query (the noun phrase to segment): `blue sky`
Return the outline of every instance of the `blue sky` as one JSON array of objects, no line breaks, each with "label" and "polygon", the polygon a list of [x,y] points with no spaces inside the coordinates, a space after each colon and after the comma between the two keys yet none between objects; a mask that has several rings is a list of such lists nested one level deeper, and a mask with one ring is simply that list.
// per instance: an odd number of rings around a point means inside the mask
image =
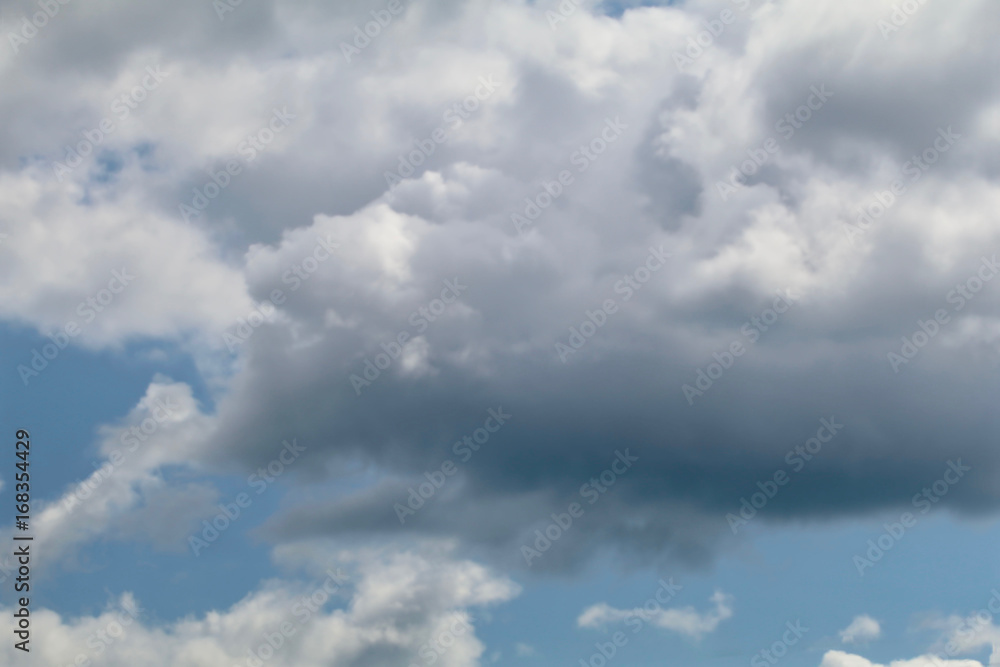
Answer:
[{"label": "blue sky", "polygon": [[[31,431],[31,653],[7,637],[1,663],[14,665],[388,667],[687,665],[771,667],[999,667],[1000,566],[996,561],[1000,460],[993,445],[1000,334],[996,213],[1000,94],[994,74],[1000,15],[993,4],[712,0],[685,3],[451,0],[442,3],[194,2],[91,6],[14,0],[2,6],[0,169],[0,343],[8,352],[0,415],[8,433]],[[0,472],[0,499],[15,505],[14,456]],[[19,608],[5,579],[4,616]],[[23,533],[4,522],[0,540]]]}]

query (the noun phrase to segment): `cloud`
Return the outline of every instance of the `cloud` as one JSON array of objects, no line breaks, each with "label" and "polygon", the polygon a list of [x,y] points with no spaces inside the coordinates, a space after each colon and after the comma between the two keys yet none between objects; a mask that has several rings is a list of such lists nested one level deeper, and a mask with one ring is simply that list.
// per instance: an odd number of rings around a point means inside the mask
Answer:
[{"label": "cloud", "polygon": [[[840,419],[845,430],[761,511],[761,523],[867,515],[906,504],[958,456],[975,465],[940,504],[958,512],[985,512],[1000,508],[1000,455],[989,444],[990,360],[1000,360],[1000,296],[994,280],[956,310],[956,293],[1000,250],[997,98],[990,0],[926,6],[899,32],[884,40],[877,27],[882,9],[865,1],[767,3],[741,16],[683,72],[673,59],[717,8],[710,4],[630,8],[613,19],[582,8],[553,33],[540,6],[518,1],[466,0],[440,9],[414,4],[351,63],[338,48],[375,6],[272,2],[242,5],[221,25],[210,6],[120,7],[94,15],[72,2],[18,55],[0,53],[5,125],[0,130],[0,268],[6,286],[0,318],[54,334],[124,266],[137,278],[69,344],[117,349],[136,339],[181,343],[218,392],[217,407],[188,443],[201,472],[252,471],[293,430],[316,459],[296,476],[321,488],[308,500],[285,504],[261,534],[269,540],[415,538],[454,539],[495,562],[518,567],[518,548],[550,513],[562,512],[623,445],[642,460],[586,513],[587,530],[568,531],[537,569],[570,570],[607,548],[631,563],[678,561],[700,567],[734,541],[723,520],[811,436],[820,417]],[[453,446],[498,405],[517,416],[461,473],[461,480],[403,527],[391,509],[403,491],[456,454]],[[170,75],[61,182],[52,170],[153,62]],[[888,360],[941,308],[952,318],[896,373]],[[234,159],[242,169],[189,221],[179,209]],[[263,149],[241,153],[240,145],[284,106],[296,118]],[[275,316],[252,326],[234,354],[224,344],[278,293]],[[311,270],[315,244],[331,237],[340,251]],[[469,285],[456,302],[438,310],[445,280]],[[103,511],[94,525],[69,531],[88,540],[113,529]],[[799,294],[794,307],[772,321],[775,291]],[[919,167],[912,161],[945,139],[956,140]],[[879,202],[897,177],[907,186],[887,207]],[[483,76],[500,82],[488,99],[474,97]],[[652,251],[672,255],[655,273],[645,266]],[[114,501],[135,508],[139,494],[123,487]],[[858,233],[860,211],[886,209]],[[342,493],[345,469],[366,474]],[[563,362],[556,348],[587,340]],[[448,141],[425,143],[442,126]],[[512,216],[532,217],[519,234]],[[120,524],[133,533],[148,520]],[[734,341],[747,351],[730,361]]]},{"label": "cloud", "polygon": [[536,649],[530,645],[523,643],[517,643],[515,646],[515,655],[518,657],[531,657],[536,655],[537,653]]},{"label": "cloud", "polygon": [[[983,667],[977,660],[957,659],[960,655],[972,653],[990,647],[991,653],[988,664],[992,667],[1000,664],[1000,629],[993,622],[994,601],[1000,601],[1000,594],[994,590],[987,607],[967,616],[952,615],[948,616],[933,616],[922,621],[919,627],[941,631],[941,636],[928,653],[909,660],[898,660],[890,662],[889,667]],[[840,635],[844,643],[859,643],[878,638],[880,631],[878,623],[866,615],[857,617]],[[882,667],[858,655],[835,650],[826,652],[820,667]]]},{"label": "cloud", "polygon": [[222,347],[221,332],[250,311],[253,305],[245,291],[239,270],[219,260],[217,249],[204,232],[176,220],[162,211],[152,210],[144,194],[122,184],[112,193],[109,187],[69,181],[60,184],[36,167],[16,173],[0,172],[0,202],[5,210],[4,225],[9,237],[2,246],[4,285],[19,284],[19,289],[3,288],[0,317],[34,326],[42,332],[91,349],[117,346],[140,337],[184,341],[189,335],[198,337],[201,345]]},{"label": "cloud", "polygon": [[[890,662],[888,667],[983,667],[980,662],[973,660],[943,660],[934,655],[925,655],[907,660],[898,660]],[[824,654],[820,667],[886,667],[883,665],[872,662],[861,656],[835,650],[831,650]]]},{"label": "cloud", "polygon": [[976,651],[986,647],[991,648],[990,667],[1000,666],[1000,628],[993,622],[996,614],[1000,609],[1000,594],[994,588],[987,606],[964,617],[957,615],[929,617],[920,626],[941,631],[943,637],[932,647],[940,654],[951,656]]},{"label": "cloud", "polygon": [[[995,355],[989,325],[948,327],[897,375],[885,356],[946,302],[949,292],[979,269],[983,248],[1000,247],[989,213],[1000,200],[982,147],[993,142],[967,111],[991,107],[991,94],[970,83],[947,104],[924,75],[931,61],[935,81],[983,64],[956,40],[911,49],[923,28],[884,43],[875,27],[877,9],[858,1],[829,9],[797,0],[771,6],[726,35],[733,43],[708,50],[687,75],[676,72],[668,45],[699,25],[693,9],[651,7],[626,11],[619,23],[581,15],[552,35],[528,7],[504,3],[493,10],[523,36],[489,60],[505,91],[459,128],[454,145],[443,145],[387,199],[378,196],[351,211],[327,212],[248,253],[245,270],[252,299],[261,301],[320,236],[330,234],[342,242],[343,259],[326,263],[281,306],[290,321],[267,326],[245,345],[245,368],[221,403],[217,442],[225,457],[254,462],[291,414],[331,471],[360,460],[406,488],[456,454],[451,450],[487,408],[502,405],[517,417],[461,474],[462,482],[401,527],[392,510],[399,488],[382,483],[318,504],[291,506],[267,525],[268,539],[397,534],[458,538],[511,566],[539,516],[564,510],[624,439],[643,461],[588,513],[588,534],[568,532],[538,568],[571,569],[605,544],[638,561],[673,559],[700,564],[730,541],[722,517],[785,464],[785,454],[811,437],[821,416],[845,423],[843,433],[761,512],[763,522],[869,513],[904,503],[939,476],[949,457],[976,461],[975,472],[943,501],[956,510],[986,510],[1000,504],[1000,487],[988,480],[1000,461],[973,427],[991,380],[974,355]],[[885,188],[915,151],[924,151],[949,124],[962,136],[855,245],[843,233],[856,208]],[[782,150],[725,202],[715,184],[772,135]],[[510,221],[564,168],[575,178],[521,237]],[[736,340],[749,348],[692,406],[682,391]],[[564,364],[556,353],[608,297],[618,299],[619,310]],[[643,264],[651,248],[665,248],[673,258],[627,300],[614,287]],[[572,157],[615,116],[627,125],[621,137],[579,172]],[[774,125],[809,99],[821,84],[833,95],[789,140]],[[434,127],[461,80],[476,80],[471,66],[451,87],[422,90],[423,125]],[[454,278],[470,286],[458,302],[431,319],[416,317]],[[771,325],[752,325],[785,288],[801,296],[795,307]],[[387,76],[365,69],[371,79],[407,90],[425,74],[416,64]],[[985,317],[999,298],[991,286],[954,318]],[[975,2],[947,20],[972,28],[987,6]],[[421,138],[425,129],[392,125],[385,135]],[[848,66],[878,53],[885,71]],[[697,454],[705,442],[741,462]],[[367,101],[379,111],[392,105],[379,93]],[[657,81],[648,94],[636,94],[635,81]],[[971,180],[958,163],[983,165]],[[383,160],[392,168],[410,141]],[[846,484],[858,490],[848,500],[837,491]],[[351,385],[368,369],[371,385]],[[607,43],[600,55],[581,45]],[[861,99],[876,112],[858,116]],[[409,338],[393,360],[399,334]],[[405,419],[379,419],[387,410]]]},{"label": "cloud", "polygon": [[866,615],[859,615],[853,619],[851,623],[839,633],[842,642],[847,644],[866,643],[878,639],[881,635],[881,628],[879,622],[870,616]]},{"label": "cloud", "polygon": [[[519,587],[508,579],[472,563],[413,552],[391,554],[341,553],[337,565],[330,561],[323,576],[311,582],[270,580],[229,608],[157,626],[128,593],[101,615],[67,619],[49,609],[32,610],[33,629],[46,640],[32,649],[45,664],[72,664],[79,654],[111,667],[141,664],[153,667],[200,667],[207,664],[246,665],[262,660],[277,667],[344,667],[364,664],[379,667],[423,662],[430,654],[443,667],[459,667],[477,663],[486,648],[474,633],[481,624],[480,610],[508,601],[519,593]],[[0,649],[8,664],[13,664],[15,651],[10,641]]]},{"label": "cloud", "polygon": [[720,623],[733,615],[731,596],[718,591],[710,599],[715,605],[714,609],[701,613],[690,607],[675,609],[661,609],[651,612],[643,608],[627,609],[618,609],[603,603],[596,604],[583,611],[576,621],[579,627],[595,628],[637,617],[658,627],[699,640],[704,636],[714,631]]},{"label": "cloud", "polygon": [[212,486],[199,482],[174,481],[162,475],[162,469],[173,467],[196,473],[206,469],[199,465],[201,436],[210,426],[210,418],[202,412],[188,385],[158,376],[132,411],[119,424],[105,425],[100,431],[99,454],[90,475],[69,485],[60,496],[41,505],[33,524],[36,542],[44,546],[34,560],[37,568],[74,560],[83,545],[102,538],[145,541],[167,550],[183,549],[194,523],[211,511],[218,494]]}]

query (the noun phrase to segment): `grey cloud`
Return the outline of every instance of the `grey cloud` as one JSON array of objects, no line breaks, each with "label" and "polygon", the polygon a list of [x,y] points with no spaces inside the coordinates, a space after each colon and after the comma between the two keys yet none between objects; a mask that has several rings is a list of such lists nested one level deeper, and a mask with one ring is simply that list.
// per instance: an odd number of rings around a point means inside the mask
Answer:
[{"label": "grey cloud", "polygon": [[[362,15],[305,3],[245,6],[219,26],[182,33],[172,20],[127,33],[149,10],[124,10],[117,25],[83,21],[78,39],[119,27],[91,68],[105,84],[137,42],[155,43],[178,68],[174,83],[213,91],[236,79],[263,91],[246,99],[285,97],[301,116],[286,138],[229,187],[192,226],[218,250],[222,284],[262,301],[281,288],[280,315],[246,340],[206,439],[204,459],[222,471],[260,466],[290,436],[309,446],[309,463],[291,474],[327,501],[288,503],[261,533],[269,539],[357,536],[452,537],[501,561],[517,561],[517,549],[548,516],[580,498],[579,487],[606,468],[616,449],[629,448],[641,458],[538,563],[539,569],[568,569],[609,548],[627,562],[675,559],[702,565],[733,540],[725,517],[786,463],[785,454],[815,433],[819,418],[837,418],[845,427],[761,512],[760,522],[829,520],[905,506],[955,458],[974,468],[939,504],[959,512],[993,512],[1000,505],[993,418],[997,286],[991,283],[959,312],[946,296],[1000,246],[995,221],[995,142],[995,44],[983,29],[926,43],[926,24],[915,22],[883,45],[865,3],[848,2],[808,40],[796,21],[815,11],[813,2],[790,0],[748,22],[681,76],[670,57],[686,35],[685,8],[644,11],[644,25],[608,21],[562,26],[555,44],[540,10],[518,3],[465,3],[457,15],[415,5],[349,67],[336,45]],[[234,86],[216,107],[151,109],[147,131],[158,152],[151,165],[131,164],[100,193],[110,200],[124,189],[175,220],[177,204],[229,150],[216,134],[260,122]],[[885,172],[950,123],[967,135],[852,246],[843,232],[856,207],[887,186]],[[401,492],[453,456],[452,443],[479,426],[487,409],[501,405],[515,416],[461,471],[462,477],[401,528],[391,509]],[[504,82],[501,92],[386,199],[384,172],[441,122],[443,110],[494,69]],[[723,203],[715,185],[746,152],[774,133],[774,121],[824,82],[836,95],[745,187]],[[941,307],[953,317],[913,360],[895,373],[886,357]],[[509,219],[565,168],[575,178],[520,236]],[[748,349],[691,406],[681,390],[736,340]],[[555,347],[609,298],[620,308],[563,364]],[[582,171],[572,155],[617,115],[630,127]],[[740,329],[788,288],[799,294],[798,303],[751,340]],[[341,248],[296,289],[286,276],[328,234]],[[407,349],[358,394],[350,380],[404,332]],[[619,281],[641,268],[652,246],[673,255],[627,302]],[[995,10],[984,0],[953,11],[958,26],[998,25]],[[469,288],[431,322],[421,312],[456,278]],[[52,118],[16,120],[31,138],[4,155],[9,170]],[[44,71],[65,22],[23,66]],[[344,496],[341,489],[359,467],[366,475],[362,490]],[[22,99],[50,99],[54,88],[38,83]],[[218,317],[205,327],[218,343],[202,354],[221,352]]]}]

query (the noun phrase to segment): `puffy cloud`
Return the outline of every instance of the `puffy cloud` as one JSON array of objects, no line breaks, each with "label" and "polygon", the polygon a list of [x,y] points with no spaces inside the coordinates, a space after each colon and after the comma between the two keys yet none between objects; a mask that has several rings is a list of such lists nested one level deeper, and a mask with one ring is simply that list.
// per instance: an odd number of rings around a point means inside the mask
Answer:
[{"label": "puffy cloud", "polygon": [[72,182],[58,183],[33,168],[17,174],[0,172],[0,194],[8,237],[2,245],[4,287],[2,318],[28,324],[61,339],[60,346],[70,342],[91,347],[115,346],[137,337],[178,339],[197,334],[202,344],[221,346],[221,331],[249,312],[252,306],[238,269],[219,261],[217,249],[202,231],[149,208],[149,202],[139,194],[128,190],[111,193],[99,184],[88,187]]},{"label": "puffy cloud", "polygon": [[[284,580],[270,580],[230,608],[157,626],[128,593],[100,615],[68,619],[48,609],[32,610],[33,631],[46,640],[30,648],[44,664],[72,664],[80,654],[110,667],[140,664],[156,667],[204,667],[209,664],[249,665],[261,660],[280,667],[340,667],[422,664],[430,654],[443,667],[462,667],[477,664],[485,649],[474,633],[481,622],[480,610],[508,601],[519,593],[518,585],[474,563],[413,552],[389,554],[338,554],[347,571],[329,561],[322,575],[309,583]],[[7,641],[0,652],[11,665],[15,658],[15,648]]]},{"label": "puffy cloud", "polygon": [[[627,446],[641,458],[553,548],[538,568],[572,568],[609,545],[636,562],[673,558],[701,564],[730,538],[723,519],[831,415],[846,427],[762,512],[763,520],[828,518],[905,504],[957,457],[975,468],[942,502],[956,510],[985,511],[1000,505],[992,412],[980,400],[992,391],[998,327],[992,272],[1000,235],[992,219],[998,203],[994,5],[986,0],[949,7],[929,3],[888,39],[877,28],[883,10],[864,0],[767,2],[748,9],[681,72],[673,59],[729,1],[631,8],[612,19],[587,6],[551,31],[542,8],[528,2],[471,0],[431,6],[414,3],[349,63],[332,34],[348,39],[377,3],[332,7],[308,2],[243,4],[221,22],[209,6],[183,3],[197,27],[153,7],[118,7],[104,16],[71,2],[20,54],[0,54],[0,83],[6,91],[0,181],[6,296],[0,317],[48,332],[65,325],[79,303],[107,286],[112,270],[135,267],[136,279],[73,342],[112,347],[139,336],[183,340],[203,369],[230,371],[197,449],[205,470],[253,469],[293,430],[317,458],[303,478],[330,487],[322,502],[290,503],[267,527],[273,539],[405,533],[458,540],[511,563],[540,520],[580,499],[578,489],[608,466],[616,448]],[[406,489],[440,466],[497,405],[516,416],[412,522],[401,527],[392,508]],[[62,182],[50,171],[152,63],[170,75]],[[190,221],[179,209],[232,161],[242,170]],[[240,151],[249,134],[262,138],[275,106],[296,116],[261,149]],[[277,312],[257,328],[240,323],[278,291]],[[370,475],[355,494],[337,492],[345,469]],[[249,331],[231,368],[225,338],[240,332]],[[775,293],[791,290],[796,304],[778,316]],[[439,300],[449,281],[467,286],[452,304]],[[322,238],[339,244],[323,262],[314,254]],[[927,324],[943,308],[949,321]]]},{"label": "puffy cloud", "polygon": [[[876,9],[860,1],[829,8],[792,0],[748,15],[684,75],[676,71],[663,44],[699,28],[693,16],[716,5],[631,9],[618,22],[580,14],[554,33],[566,50],[551,54],[552,34],[539,32],[539,15],[520,5],[497,6],[493,30],[520,29],[518,39],[489,54],[505,93],[470,118],[391,194],[348,213],[324,215],[247,254],[248,286],[258,302],[327,234],[341,242],[341,256],[325,263],[281,307],[291,321],[269,326],[246,344],[246,368],[221,404],[218,441],[227,454],[254,463],[284,424],[275,415],[296,413],[296,424],[328,457],[330,471],[360,457],[402,484],[377,484],[322,506],[294,507],[271,523],[272,536],[287,538],[401,530],[393,506],[405,489],[446,460],[488,407],[502,405],[517,417],[460,471],[462,482],[436,498],[403,531],[460,538],[508,557],[537,526],[537,517],[565,509],[583,483],[602,470],[623,438],[643,460],[588,512],[589,539],[569,532],[538,567],[570,567],[601,544],[614,544],[638,559],[675,557],[698,562],[725,540],[721,518],[784,463],[785,454],[811,437],[821,416],[846,424],[837,442],[799,473],[810,482],[782,492],[762,514],[768,518],[821,517],[898,505],[938,477],[949,457],[975,459],[978,471],[945,499],[958,509],[994,507],[1000,491],[986,473],[997,461],[969,425],[980,422],[976,399],[992,381],[973,357],[995,357],[988,323],[968,331],[963,323],[998,298],[986,288],[897,375],[886,358],[938,308],[952,309],[950,291],[980,270],[982,251],[1000,240],[988,218],[1000,194],[983,170],[971,175],[957,164],[986,164],[980,129],[965,122],[968,108],[985,105],[991,93],[971,84],[947,107],[924,76],[928,56],[937,73],[975,66],[960,41],[934,40],[933,56],[908,50],[921,28],[884,42],[875,29]],[[900,173],[904,162],[935,143],[948,148],[869,229],[849,241],[844,226]],[[771,137],[781,149],[723,202],[716,187]],[[736,340],[750,349],[705,390],[699,375]],[[469,286],[456,303],[424,317],[449,279]],[[563,364],[555,343],[570,345],[591,316],[602,323]],[[386,74],[364,70],[390,88],[424,74],[418,64]],[[545,210],[526,199],[552,191],[562,168],[574,176]],[[989,12],[978,4],[948,18],[971,28]],[[771,320],[776,290],[798,296],[789,312]],[[850,63],[885,51],[893,56],[884,68],[857,68]],[[408,135],[419,141],[442,117],[429,111]],[[627,125],[615,142],[598,141],[609,117]],[[469,50],[465,33],[455,41],[424,49],[429,61],[441,50]],[[672,256],[654,272],[644,273],[651,247]],[[531,214],[542,211],[519,235],[510,214]],[[421,91],[444,106],[457,89]],[[650,279],[635,290],[621,279],[636,272]],[[847,505],[836,490],[849,482],[857,490]],[[620,307],[612,315],[596,312],[609,297]],[[682,385],[705,391],[688,404]],[[860,98],[879,113],[856,115]],[[923,7],[920,21],[933,21],[938,9]],[[385,162],[395,167],[411,142]],[[939,409],[946,396],[961,414]],[[938,134],[952,126],[953,146]],[[820,42],[828,58],[811,57]],[[604,151],[590,160],[588,143]]]},{"label": "puffy cloud", "polygon": [[848,644],[865,643],[878,639],[881,635],[881,627],[878,621],[867,614],[855,617],[849,625],[838,633],[841,641]]}]

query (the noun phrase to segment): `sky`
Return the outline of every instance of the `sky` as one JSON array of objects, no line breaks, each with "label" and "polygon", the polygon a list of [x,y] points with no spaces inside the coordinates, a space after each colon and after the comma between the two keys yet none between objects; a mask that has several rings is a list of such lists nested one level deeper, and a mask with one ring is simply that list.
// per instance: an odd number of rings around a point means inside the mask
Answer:
[{"label": "sky", "polygon": [[[995,443],[1000,342],[1000,77],[1000,6],[989,0],[707,0],[678,2],[506,0],[213,0],[131,3],[114,0],[0,0],[0,397],[8,456],[0,468],[0,611],[6,622],[0,665],[90,667],[579,667],[1000,667],[1000,459]],[[18,583],[16,552],[30,535],[29,581]],[[27,526],[14,522],[27,493]]]}]

